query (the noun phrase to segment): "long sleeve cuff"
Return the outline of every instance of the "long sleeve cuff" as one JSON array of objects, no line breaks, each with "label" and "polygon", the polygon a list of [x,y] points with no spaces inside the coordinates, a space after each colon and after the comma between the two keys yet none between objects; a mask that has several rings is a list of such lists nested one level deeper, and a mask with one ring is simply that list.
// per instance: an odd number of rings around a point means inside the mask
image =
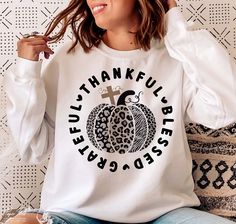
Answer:
[{"label": "long sleeve cuff", "polygon": [[19,77],[21,78],[30,79],[40,78],[42,63],[42,61],[41,60],[37,61],[33,61],[19,57],[18,56],[15,68],[15,70],[14,74]]}]

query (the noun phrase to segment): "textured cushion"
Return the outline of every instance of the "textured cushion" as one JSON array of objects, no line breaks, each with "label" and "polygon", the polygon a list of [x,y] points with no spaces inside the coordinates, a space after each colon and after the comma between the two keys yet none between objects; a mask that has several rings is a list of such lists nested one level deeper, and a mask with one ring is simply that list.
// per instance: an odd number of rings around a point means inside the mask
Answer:
[{"label": "textured cushion", "polygon": [[231,218],[236,217],[236,123],[228,126],[228,127],[217,130],[212,130],[201,125],[189,123],[191,124],[186,125],[186,130],[188,135],[188,139],[193,159],[193,175],[195,183],[195,191],[201,202],[201,209],[219,215]]}]

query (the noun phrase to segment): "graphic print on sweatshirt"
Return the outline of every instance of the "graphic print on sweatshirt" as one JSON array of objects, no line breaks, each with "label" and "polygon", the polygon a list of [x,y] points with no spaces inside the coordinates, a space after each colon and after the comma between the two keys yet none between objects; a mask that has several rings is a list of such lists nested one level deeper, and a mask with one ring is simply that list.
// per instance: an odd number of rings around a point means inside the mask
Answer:
[{"label": "graphic print on sweatshirt", "polygon": [[[107,93],[102,94],[102,98],[109,97],[111,101],[111,104],[101,104],[94,108],[90,114],[88,118],[87,125],[87,132],[90,140],[94,146],[98,149],[111,153],[117,152],[123,154],[129,152],[136,152],[141,150],[147,148],[153,139],[156,132],[156,124],[154,115],[148,107],[144,105],[139,103],[141,91],[138,95],[135,95],[135,91],[131,90],[127,90],[121,94],[120,90],[114,91],[112,90],[112,86],[107,86]],[[116,106],[115,103],[114,94],[118,95],[120,94]],[[137,100],[136,102],[132,101],[132,98],[127,98],[134,95]]]},{"label": "graphic print on sweatshirt", "polygon": [[[116,79],[131,80],[135,82],[141,81],[146,74],[139,70],[136,77],[133,77],[134,69],[127,68],[126,74],[122,76],[119,68],[113,68],[113,75],[103,70],[100,77],[93,76],[88,78],[88,80],[92,87],[90,90],[88,83],[83,83],[79,89],[81,93],[77,95],[76,101],[80,102],[79,106],[71,105],[70,109],[79,112],[86,108],[82,104],[85,95],[90,97],[94,94],[100,98],[96,106],[96,102],[87,112],[87,117],[83,117],[85,124],[85,128],[70,126],[69,131],[73,137],[75,133],[79,133],[79,137],[73,138],[72,140],[75,146],[80,146],[77,150],[87,161],[96,163],[99,169],[108,169],[112,172],[121,171],[126,171],[132,169],[142,169],[149,165],[153,164],[162,155],[163,151],[169,144],[169,138],[173,135],[173,131],[165,126],[174,122],[174,120],[171,116],[173,112],[173,108],[169,103],[166,97],[158,93],[164,90],[162,86],[158,85],[156,80],[150,76],[140,89],[132,89],[131,86],[136,88],[137,85],[131,85],[126,89],[116,84]],[[162,106],[159,110],[161,114],[154,113],[145,102],[145,92],[150,95],[150,89],[154,100],[158,99]],[[75,113],[70,113],[68,123],[78,123],[80,119],[79,115]],[[133,160],[126,161],[127,156],[132,156]],[[162,122],[157,125],[157,119],[163,118]],[[102,81],[102,88],[99,86]],[[125,159],[120,160],[121,156]]]}]

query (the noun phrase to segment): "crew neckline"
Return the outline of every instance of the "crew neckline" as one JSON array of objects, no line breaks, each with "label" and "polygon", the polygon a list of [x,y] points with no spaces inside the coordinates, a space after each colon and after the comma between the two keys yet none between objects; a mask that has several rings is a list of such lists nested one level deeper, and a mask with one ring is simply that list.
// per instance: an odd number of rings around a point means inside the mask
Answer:
[{"label": "crew neckline", "polygon": [[126,59],[138,57],[145,57],[149,55],[158,45],[159,47],[160,41],[161,40],[154,39],[152,40],[151,41],[151,48],[147,51],[146,51],[142,49],[126,50],[128,51],[117,50],[112,48],[107,45],[101,40],[100,44],[99,45],[96,49],[104,54],[108,55],[110,57],[121,59]]}]

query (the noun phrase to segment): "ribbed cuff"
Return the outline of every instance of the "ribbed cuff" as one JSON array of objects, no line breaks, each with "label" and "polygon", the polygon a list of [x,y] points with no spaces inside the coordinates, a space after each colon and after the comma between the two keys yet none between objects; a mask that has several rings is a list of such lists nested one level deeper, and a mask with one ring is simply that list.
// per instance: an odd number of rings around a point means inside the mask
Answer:
[{"label": "ribbed cuff", "polygon": [[42,61],[41,60],[37,61],[34,61],[26,59],[19,57],[18,56],[15,68],[15,74],[19,77],[29,79],[36,78],[40,78],[41,69],[42,65]]},{"label": "ribbed cuff", "polygon": [[181,9],[177,6],[170,9],[166,14],[166,20],[167,32],[171,31],[172,30],[176,30],[177,27],[187,28],[188,24],[185,18],[180,10]]}]

